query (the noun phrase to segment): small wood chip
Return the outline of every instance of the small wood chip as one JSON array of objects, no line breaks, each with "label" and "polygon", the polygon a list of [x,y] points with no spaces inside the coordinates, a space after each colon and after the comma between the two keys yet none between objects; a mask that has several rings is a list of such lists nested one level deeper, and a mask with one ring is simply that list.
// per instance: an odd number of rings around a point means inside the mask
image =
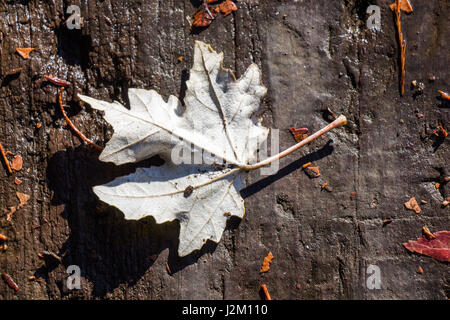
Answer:
[{"label": "small wood chip", "polygon": [[8,285],[8,286],[16,291],[20,290],[18,286],[11,277],[7,273],[3,272],[2,275],[2,276],[4,280]]},{"label": "small wood chip", "polygon": [[8,239],[6,235],[5,237],[5,235],[0,233],[0,240],[5,241]]},{"label": "small wood chip", "polygon": [[28,201],[30,198],[30,196],[26,194],[20,192],[16,192],[16,196],[17,196],[20,202],[18,206],[17,205],[17,209],[19,209],[26,205]]},{"label": "small wood chip", "polygon": [[441,90],[437,90],[438,93],[440,93],[441,97],[446,100],[450,100],[450,95],[447,93]]},{"label": "small wood chip", "polygon": [[16,48],[16,50],[21,57],[25,59],[28,59],[30,54],[34,49],[35,48]]},{"label": "small wood chip", "polygon": [[169,275],[172,275],[171,269],[170,268],[167,262],[166,264],[166,269]]},{"label": "small wood chip", "polygon": [[391,219],[385,219],[383,222],[383,227],[391,223],[392,223],[393,220]]},{"label": "small wood chip", "polygon": [[263,290],[266,300],[272,300],[269,293],[266,285],[264,284],[262,284],[261,287],[262,291]]},{"label": "small wood chip", "polygon": [[22,184],[22,181],[16,177],[14,178],[14,182],[17,186],[18,185]]},{"label": "small wood chip", "polygon": [[5,77],[9,77],[17,74],[21,72],[22,70],[21,66],[20,68],[16,68],[9,71],[5,74]]},{"label": "small wood chip", "polygon": [[431,232],[428,228],[427,226],[423,226],[422,230],[425,235],[429,240],[434,239],[437,237],[432,233]]},{"label": "small wood chip", "polygon": [[189,185],[190,186],[186,187],[183,194],[185,198],[190,196],[192,193],[194,189],[193,186]]},{"label": "small wood chip", "polygon": [[219,5],[219,8],[220,12],[224,14],[225,17],[233,12],[238,10],[238,9],[234,2],[230,0],[227,0],[225,1]]},{"label": "small wood chip", "polygon": [[10,165],[8,158],[7,159],[6,153],[1,143],[0,144],[0,154],[1,154],[8,171],[9,174],[12,174],[13,172]]},{"label": "small wood chip", "polygon": [[423,274],[423,270],[421,266],[419,266],[417,270],[417,273],[422,274]]},{"label": "small wood chip", "polygon": [[273,256],[271,252],[269,252],[267,256],[264,258],[262,266],[260,270],[261,273],[265,273],[265,272],[269,271],[270,267],[270,264],[273,258]]},{"label": "small wood chip", "polygon": [[12,215],[16,212],[17,208],[15,206],[11,206],[10,208],[9,206],[9,213],[8,211],[7,216],[6,220],[8,221],[11,221],[12,217]]},{"label": "small wood chip", "polygon": [[308,177],[312,178],[316,178],[320,176],[320,172],[319,167],[312,167],[310,166],[306,168],[305,172],[308,176]]},{"label": "small wood chip", "polygon": [[11,161],[11,169],[15,171],[20,171],[22,169],[23,165],[23,160],[21,156],[20,155],[16,155]]},{"label": "small wood chip", "polygon": [[416,197],[412,197],[409,201],[405,202],[404,204],[407,209],[415,211],[416,213],[420,213],[421,211],[421,210],[415,198]]},{"label": "small wood chip", "polygon": [[307,163],[302,166],[302,169],[306,169],[308,167],[313,163],[309,162]]}]

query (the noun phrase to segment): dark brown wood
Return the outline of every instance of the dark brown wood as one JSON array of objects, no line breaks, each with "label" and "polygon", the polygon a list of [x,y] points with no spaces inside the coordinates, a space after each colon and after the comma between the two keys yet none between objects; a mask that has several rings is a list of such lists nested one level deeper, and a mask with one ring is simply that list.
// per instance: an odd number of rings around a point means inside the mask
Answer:
[{"label": "dark brown wood", "polygon": [[[272,299],[449,299],[450,278],[448,265],[423,256],[408,253],[401,243],[419,237],[424,224],[434,231],[450,229],[448,210],[440,205],[450,192],[443,179],[449,175],[449,139],[436,139],[431,132],[440,125],[449,130],[449,102],[439,98],[436,90],[449,91],[448,54],[448,4],[445,0],[413,1],[414,13],[402,15],[402,31],[407,43],[405,96],[399,96],[399,65],[394,16],[386,1],[290,1],[256,0],[236,1],[239,10],[227,17],[219,16],[207,29],[191,32],[187,17],[195,13],[200,1],[178,0],[152,1],[1,1],[0,10],[0,140],[6,150],[23,156],[24,168],[10,176],[4,167],[0,174],[0,232],[8,237],[8,249],[0,254],[0,272],[6,272],[21,289],[16,292],[0,281],[0,299],[261,299],[260,290],[262,283],[268,286]],[[183,100],[192,60],[193,44],[196,39],[210,43],[216,50],[224,52],[226,66],[241,75],[251,63],[256,63],[263,69],[263,81],[269,90],[264,102],[264,125],[280,129],[280,150],[295,144],[289,127],[307,127],[312,133],[330,122],[327,108],[337,115],[346,114],[349,124],[280,161],[280,170],[275,176],[261,176],[259,172],[250,172],[245,191],[246,217],[241,221],[232,217],[219,245],[208,243],[202,251],[181,259],[177,257],[178,222],[157,225],[151,217],[138,221],[125,221],[120,211],[99,202],[91,188],[143,166],[161,162],[157,157],[136,165],[116,166],[98,161],[99,151],[83,143],[66,125],[57,104],[57,88],[42,79],[43,75],[52,74],[71,83],[65,94],[68,115],[80,131],[103,147],[113,133],[100,113],[79,102],[75,94],[80,93],[111,101],[117,100],[127,105],[127,90],[131,87],[155,89],[166,98],[172,94]],[[81,30],[68,30],[62,18],[70,4],[79,5],[84,22]],[[381,6],[381,31],[367,30],[365,10],[371,3]],[[65,284],[69,265],[79,265],[82,276],[80,290],[69,290]],[[366,285],[368,265],[377,265],[381,272],[381,290],[369,290]],[[6,221],[8,207],[17,205],[16,190],[32,196],[28,204],[14,213],[11,223]],[[300,168],[309,161],[320,168],[320,177],[311,180]],[[63,262],[49,265],[37,256],[42,251],[54,252]],[[415,196],[423,210],[419,215],[405,209],[403,203]],[[274,256],[269,272],[262,274],[258,271],[269,250]],[[14,52],[17,47],[36,47],[26,61]],[[412,80],[424,83],[423,94],[418,93],[408,87]],[[12,77],[5,77],[10,70],[21,67],[23,72]],[[39,282],[28,280],[29,275],[43,279]],[[325,182],[332,192],[320,190]],[[16,186],[14,177],[24,182]],[[416,273],[420,264],[424,274]],[[385,219],[393,221],[383,227]]]}]

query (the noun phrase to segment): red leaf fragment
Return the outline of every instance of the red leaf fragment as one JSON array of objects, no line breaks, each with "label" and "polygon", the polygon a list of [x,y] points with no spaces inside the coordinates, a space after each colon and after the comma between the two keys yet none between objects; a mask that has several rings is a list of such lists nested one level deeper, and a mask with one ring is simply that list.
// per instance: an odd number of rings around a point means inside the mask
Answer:
[{"label": "red leaf fragment", "polygon": [[270,267],[270,264],[273,258],[273,256],[271,252],[269,252],[267,256],[264,258],[262,266],[260,270],[261,273],[265,273],[265,272],[269,271]]},{"label": "red leaf fragment", "polygon": [[411,252],[422,254],[433,258],[440,261],[446,262],[450,262],[450,231],[440,231],[435,233],[434,232],[435,239],[428,239],[425,236],[417,239],[416,241],[410,240],[406,243],[401,244]]}]

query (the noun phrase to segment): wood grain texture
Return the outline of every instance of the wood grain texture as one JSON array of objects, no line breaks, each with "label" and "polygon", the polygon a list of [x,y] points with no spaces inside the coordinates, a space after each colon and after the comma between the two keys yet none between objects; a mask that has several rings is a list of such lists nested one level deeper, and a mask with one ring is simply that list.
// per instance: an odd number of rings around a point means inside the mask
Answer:
[{"label": "wood grain texture", "polygon": [[[450,90],[448,68],[448,2],[444,0],[413,1],[414,13],[402,15],[402,31],[407,42],[405,96],[400,98],[398,85],[399,63],[394,18],[387,1],[295,1],[237,0],[239,10],[226,17],[221,16],[205,30],[191,33],[186,17],[194,13],[199,1],[178,0],[152,1],[30,1],[4,1],[0,5],[0,141],[6,149],[23,157],[25,167],[16,175],[24,182],[18,187],[6,170],[0,171],[0,231],[9,238],[7,251],[0,253],[0,271],[8,273],[21,289],[16,292],[0,281],[0,299],[261,299],[260,286],[266,283],[273,299],[448,299],[450,295],[449,266],[429,258],[408,253],[400,243],[419,237],[424,224],[434,231],[449,229],[449,210],[439,205],[449,194],[448,183],[435,190],[434,184],[449,175],[449,140],[435,141],[430,133],[438,124],[449,130],[449,103],[437,97],[436,89]],[[242,220],[232,219],[219,245],[208,243],[202,251],[181,259],[177,257],[178,222],[156,225],[151,217],[139,221],[126,221],[118,210],[99,202],[92,191],[92,186],[105,183],[143,166],[160,163],[158,157],[135,165],[116,166],[98,161],[99,152],[79,140],[66,125],[57,105],[57,88],[43,80],[43,75],[52,74],[73,84],[64,91],[68,115],[82,133],[103,147],[113,133],[100,114],[77,100],[76,93],[127,104],[126,90],[131,87],[154,89],[167,98],[171,93],[183,100],[192,60],[194,40],[201,40],[224,52],[225,64],[240,76],[253,61],[263,69],[263,83],[270,89],[264,101],[264,125],[280,129],[280,150],[294,144],[289,127],[308,127],[311,133],[328,123],[323,111],[328,107],[349,119],[349,124],[280,161],[280,170],[275,176],[262,176],[257,172],[249,173],[245,191],[246,217]],[[61,25],[61,18],[70,4],[80,5],[84,23],[82,30],[69,30]],[[382,7],[382,31],[367,31],[365,10],[371,3]],[[82,289],[69,291],[65,285],[66,267],[75,264],[81,267]],[[366,289],[366,269],[371,263],[381,268],[382,287],[379,291]],[[7,208],[17,204],[16,190],[32,196],[27,205],[15,212],[11,223],[6,221]],[[36,255],[44,249],[62,255],[62,265],[49,267]],[[413,196],[427,201],[420,216],[405,209],[403,203]],[[302,172],[301,165],[310,161],[320,167],[321,177],[312,180]],[[270,250],[274,256],[269,273],[259,274],[261,263]],[[27,61],[14,52],[17,47],[36,47]],[[417,94],[407,86],[414,80],[424,82],[424,94]],[[21,74],[4,78],[11,69],[23,67]],[[334,189],[331,193],[319,187],[325,182]],[[40,283],[27,280],[32,275],[44,278]],[[389,225],[382,227],[385,218],[394,220]],[[427,81],[431,74],[437,78],[434,82]],[[424,274],[415,273],[420,264]],[[172,273],[166,271],[166,261]]]}]

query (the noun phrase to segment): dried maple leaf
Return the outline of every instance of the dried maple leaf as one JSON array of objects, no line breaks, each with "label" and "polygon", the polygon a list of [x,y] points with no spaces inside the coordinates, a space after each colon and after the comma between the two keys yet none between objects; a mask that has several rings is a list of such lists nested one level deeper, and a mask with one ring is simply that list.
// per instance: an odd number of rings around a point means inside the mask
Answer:
[{"label": "dried maple leaf", "polygon": [[[154,90],[128,89],[130,110],[117,102],[111,103],[79,95],[81,100],[88,103],[94,108],[105,112],[104,118],[113,126],[114,134],[99,157],[103,161],[113,162],[117,165],[141,161],[157,154],[167,161],[163,166],[145,168],[138,168],[135,173],[115,180],[105,185],[93,187],[94,193],[103,201],[120,209],[127,219],[136,220],[152,214],[158,224],[179,219],[180,225],[178,255],[184,256],[202,247],[207,240],[219,242],[228,219],[224,212],[242,218],[244,214],[244,201],[239,192],[244,186],[244,172],[262,167],[290,153],[339,125],[345,124],[345,117],[341,116],[336,121],[281,153],[254,164],[250,164],[255,158],[257,149],[267,139],[268,131],[254,115],[260,108],[260,100],[267,91],[261,83],[261,72],[255,64],[250,66],[240,79],[236,80],[232,72],[222,67],[223,55],[215,52],[208,44],[196,41],[194,53],[194,62],[187,85],[185,108],[176,97],[170,96],[167,102]],[[192,164],[192,148],[204,151],[204,161],[196,162],[205,164]],[[186,152],[188,158],[184,161],[178,157],[180,151]]]},{"label": "dried maple leaf", "polygon": [[[410,13],[414,10],[413,9],[409,1],[410,0],[400,0],[400,9],[405,12]],[[395,11],[397,7],[397,1],[396,1],[389,6],[392,11]]]},{"label": "dried maple leaf", "polygon": [[199,28],[206,27],[210,25],[217,15],[217,13],[215,10],[211,10],[206,4],[205,6],[199,9],[194,15],[192,21],[192,25]]},{"label": "dried maple leaf", "polygon": [[225,1],[219,5],[219,8],[220,12],[224,14],[225,17],[233,12],[238,10],[237,6],[236,5],[233,1],[229,0],[227,0]]},{"label": "dried maple leaf", "polygon": [[445,262],[450,262],[450,231],[441,231],[434,233],[435,238],[430,240],[425,237],[419,238],[416,241],[410,240],[406,243],[403,243],[403,246],[410,251],[429,256],[437,260]]},{"label": "dried maple leaf", "polygon": [[404,204],[407,209],[415,211],[416,213],[420,213],[421,211],[421,210],[415,198],[416,197],[412,197],[409,201],[405,202]]},{"label": "dried maple leaf", "polygon": [[28,201],[30,198],[30,196],[26,194],[20,192],[16,192],[16,196],[18,197],[20,203],[17,205],[17,209],[19,209],[26,205]]},{"label": "dried maple leaf", "polygon": [[33,52],[34,48],[16,48],[16,50],[21,57],[22,55],[22,58],[27,59],[28,59],[31,52],[32,50]]},{"label": "dried maple leaf", "polygon": [[262,266],[260,270],[261,273],[265,273],[265,272],[269,271],[270,267],[270,264],[273,258],[273,256],[271,252],[269,252],[267,256],[264,259]]}]

